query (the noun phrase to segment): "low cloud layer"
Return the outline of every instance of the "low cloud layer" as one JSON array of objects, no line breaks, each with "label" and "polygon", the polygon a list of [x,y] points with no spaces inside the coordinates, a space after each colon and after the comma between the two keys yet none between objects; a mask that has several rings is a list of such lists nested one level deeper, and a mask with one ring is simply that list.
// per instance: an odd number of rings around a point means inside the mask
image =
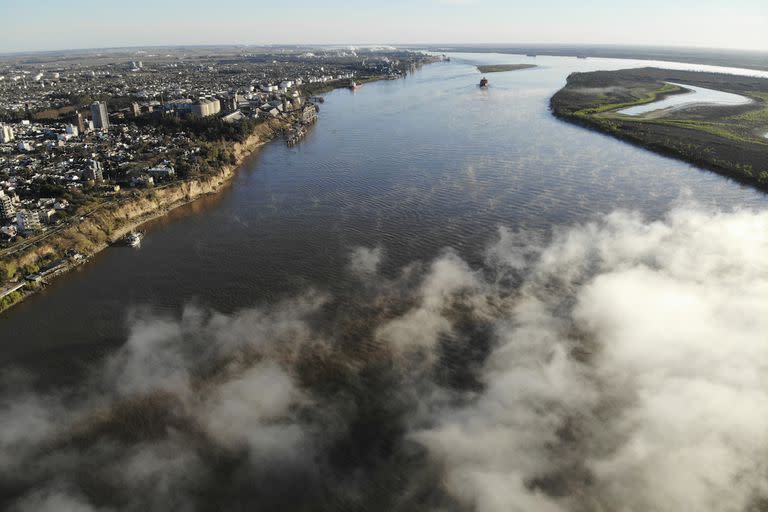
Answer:
[{"label": "low cloud layer", "polygon": [[364,285],[342,298],[311,291],[282,303],[226,315],[189,307],[180,318],[163,318],[143,311],[132,316],[130,336],[79,386],[45,395],[31,390],[29,376],[6,370],[0,400],[0,504],[12,510],[238,510],[242,509],[325,510],[365,508],[369,510],[586,511],[759,511],[768,504],[768,380],[764,376],[768,359],[768,211],[710,212],[686,205],[653,222],[632,213],[616,212],[592,223],[547,234],[502,230],[486,251],[485,264],[475,269],[450,249],[431,262],[411,264],[392,279],[378,273],[385,250],[358,248],[351,254],[347,269]]}]

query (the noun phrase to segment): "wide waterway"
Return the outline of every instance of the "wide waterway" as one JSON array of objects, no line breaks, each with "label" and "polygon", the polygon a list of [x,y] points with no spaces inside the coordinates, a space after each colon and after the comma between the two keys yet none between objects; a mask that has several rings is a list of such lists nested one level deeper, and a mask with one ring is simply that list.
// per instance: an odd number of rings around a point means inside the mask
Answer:
[{"label": "wide waterway", "polygon": [[[188,303],[224,312],[272,302],[310,287],[353,298],[356,285],[345,270],[352,248],[380,246],[385,254],[383,271],[391,273],[414,260],[429,260],[449,246],[473,264],[501,226],[549,232],[555,227],[583,222],[619,208],[637,210],[651,218],[662,216],[675,202],[691,200],[725,209],[768,205],[766,196],[720,176],[556,119],[548,109],[549,99],[571,72],[653,65],[639,61],[457,53],[450,62],[430,65],[401,80],[367,84],[357,91],[337,90],[327,95],[317,124],[301,144],[290,149],[282,142],[271,143],[248,162],[222,194],[202,199],[146,226],[146,236],[140,249],[111,248],[0,317],[1,362],[61,369],[92,359],[124,341],[131,312],[145,308],[161,314],[176,315]],[[492,87],[481,91],[476,64],[536,63],[538,68],[488,75]],[[702,70],[706,66],[675,66]]]}]

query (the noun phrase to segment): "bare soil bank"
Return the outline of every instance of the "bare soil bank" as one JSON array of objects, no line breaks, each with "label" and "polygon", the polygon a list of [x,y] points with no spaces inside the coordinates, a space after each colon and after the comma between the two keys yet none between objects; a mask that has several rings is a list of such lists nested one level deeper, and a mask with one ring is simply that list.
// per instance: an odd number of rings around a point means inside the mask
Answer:
[{"label": "bare soil bank", "polygon": [[[87,258],[99,252],[148,221],[163,215],[172,210],[203,196],[216,193],[227,185],[245,159],[261,146],[274,138],[289,126],[283,121],[274,119],[257,126],[252,134],[243,141],[233,144],[235,164],[224,166],[211,175],[172,183],[161,187],[134,191],[132,196],[122,198],[106,205],[86,217],[82,221],[72,223],[36,244],[2,259],[0,263],[7,275],[21,273],[21,269],[48,261],[65,258],[77,253]],[[39,289],[39,285],[31,284],[0,301],[0,311],[8,308]],[[57,274],[76,265],[74,260],[62,268]]]}]

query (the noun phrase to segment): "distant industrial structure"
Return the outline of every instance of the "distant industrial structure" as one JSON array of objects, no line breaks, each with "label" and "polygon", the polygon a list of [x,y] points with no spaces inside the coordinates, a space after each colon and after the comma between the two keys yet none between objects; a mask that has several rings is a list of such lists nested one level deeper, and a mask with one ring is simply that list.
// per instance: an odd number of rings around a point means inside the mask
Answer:
[{"label": "distant industrial structure", "polygon": [[178,99],[167,102],[163,104],[165,110],[169,112],[172,111],[181,114],[188,113],[200,117],[205,117],[217,114],[221,111],[221,103],[219,99],[214,97],[204,97],[195,101],[188,99]]},{"label": "distant industrial structure", "polygon": [[94,127],[94,129],[104,131],[108,130],[109,126],[109,122],[107,108],[106,103],[97,101],[91,104],[91,110]]},{"label": "distant industrial structure", "polygon": [[205,117],[219,113],[221,109],[220,99],[201,98],[196,102],[191,104],[191,113],[200,117]]}]

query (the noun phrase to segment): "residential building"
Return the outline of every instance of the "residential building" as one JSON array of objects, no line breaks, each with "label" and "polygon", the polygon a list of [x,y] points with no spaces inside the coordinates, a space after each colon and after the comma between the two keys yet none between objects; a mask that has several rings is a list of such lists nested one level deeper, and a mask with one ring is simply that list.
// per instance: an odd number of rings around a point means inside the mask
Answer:
[{"label": "residential building", "polygon": [[91,104],[91,109],[92,117],[94,128],[98,130],[102,130],[106,131],[109,127],[109,122],[108,117],[107,106],[105,102],[95,102]]},{"label": "residential building", "polygon": [[12,128],[6,124],[0,124],[0,142],[4,143],[12,141],[14,137],[13,128]]},{"label": "residential building", "polygon": [[13,238],[17,235],[17,231],[16,227],[12,225],[7,225],[9,226],[0,226],[0,235],[8,239],[12,239]]},{"label": "residential building", "polygon": [[0,190],[0,219],[5,220],[12,220],[16,214],[16,210],[14,205],[10,196],[6,195],[4,191]]},{"label": "residential building", "polygon": [[46,224],[53,224],[55,220],[56,210],[52,208],[48,208],[40,211],[39,216],[40,220]]},{"label": "residential building", "polygon": [[26,234],[41,230],[42,226],[40,220],[39,212],[22,209],[16,213],[17,226],[19,231]]},{"label": "residential building", "polygon": [[85,133],[85,121],[83,115],[78,111],[76,111],[72,118],[72,124],[76,126],[80,134]]},{"label": "residential building", "polygon": [[0,143],[6,143],[11,142],[14,138],[14,130],[9,126],[5,124],[0,124]]},{"label": "residential building", "polygon": [[89,166],[83,173],[83,178],[86,180],[103,181],[103,173],[102,164],[98,161],[94,160],[90,160]]},{"label": "residential building", "polygon": [[147,169],[146,172],[148,175],[156,179],[166,179],[173,178],[175,174],[173,167],[164,164]]}]

